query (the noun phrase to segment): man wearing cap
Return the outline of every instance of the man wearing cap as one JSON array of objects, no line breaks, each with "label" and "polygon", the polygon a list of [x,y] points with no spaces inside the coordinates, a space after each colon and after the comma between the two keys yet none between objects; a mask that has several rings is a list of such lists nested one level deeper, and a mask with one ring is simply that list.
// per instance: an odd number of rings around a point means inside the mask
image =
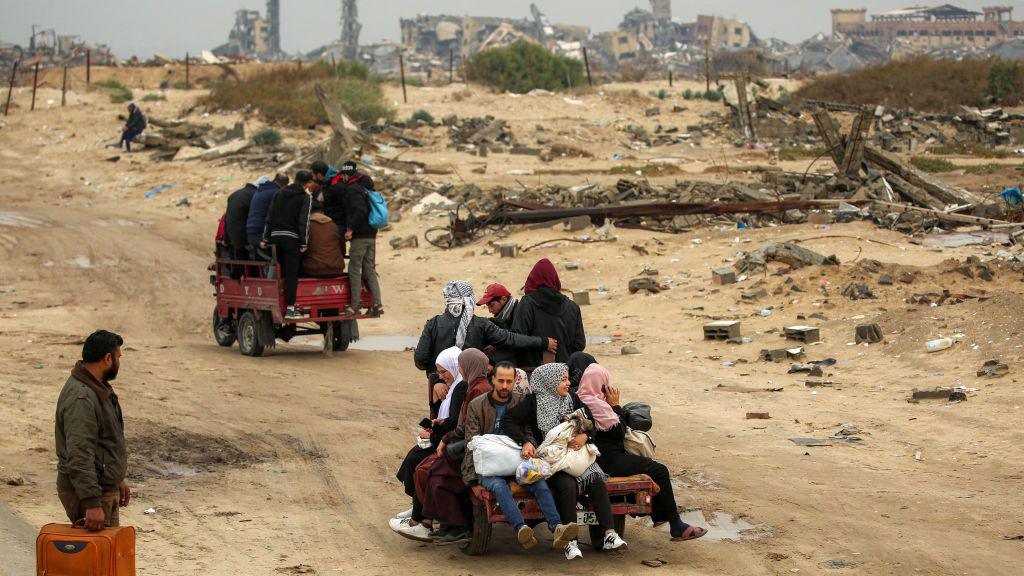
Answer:
[{"label": "man wearing cap", "polygon": [[491,321],[500,328],[508,330],[511,325],[514,315],[515,308],[518,300],[512,297],[510,293],[506,287],[498,283],[488,285],[483,296],[483,297],[476,302],[477,306],[486,306],[492,315]]},{"label": "man wearing cap", "polygon": [[[484,294],[477,302],[477,306],[486,306],[492,315],[490,321],[501,329],[508,330],[512,324],[515,310],[518,300],[512,296],[506,287],[498,283],[488,285]],[[496,347],[488,346],[484,351],[494,364],[504,361],[515,362],[517,358],[517,353],[515,349],[505,346]]]}]

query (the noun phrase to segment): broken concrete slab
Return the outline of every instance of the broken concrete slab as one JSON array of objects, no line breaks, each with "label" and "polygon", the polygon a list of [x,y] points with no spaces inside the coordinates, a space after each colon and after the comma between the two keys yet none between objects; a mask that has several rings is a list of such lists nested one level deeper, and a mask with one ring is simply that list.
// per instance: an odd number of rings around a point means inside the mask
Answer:
[{"label": "broken concrete slab", "polygon": [[768,262],[778,261],[795,268],[805,266],[830,265],[839,265],[839,260],[833,255],[828,257],[793,243],[772,243],[766,244],[745,255],[733,265],[740,272],[756,272],[765,270]]},{"label": "broken concrete slab", "polygon": [[219,146],[210,149],[201,154],[200,158],[204,160],[212,160],[240,153],[252,145],[252,141],[247,139],[242,138],[228,142]]},{"label": "broken concrete slab", "polygon": [[871,324],[866,324],[858,325],[855,330],[855,341],[857,344],[864,343],[875,343],[883,341],[883,335],[881,329],[878,324],[873,323]]}]

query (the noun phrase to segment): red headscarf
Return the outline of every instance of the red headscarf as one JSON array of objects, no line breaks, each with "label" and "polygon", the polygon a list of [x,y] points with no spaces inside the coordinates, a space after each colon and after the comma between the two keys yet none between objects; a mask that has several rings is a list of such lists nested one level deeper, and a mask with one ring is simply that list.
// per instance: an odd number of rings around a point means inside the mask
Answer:
[{"label": "red headscarf", "polygon": [[524,292],[528,294],[542,287],[549,287],[557,290],[561,290],[561,283],[554,265],[547,259],[545,258],[540,260],[535,264],[526,281],[524,288]]}]

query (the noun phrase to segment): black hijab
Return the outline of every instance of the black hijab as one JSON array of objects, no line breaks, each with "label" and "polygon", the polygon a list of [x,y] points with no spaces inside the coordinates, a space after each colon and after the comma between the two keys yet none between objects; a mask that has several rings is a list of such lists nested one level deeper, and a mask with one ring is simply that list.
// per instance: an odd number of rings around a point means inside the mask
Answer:
[{"label": "black hijab", "polygon": [[584,352],[576,352],[570,355],[567,363],[569,372],[570,390],[574,391],[578,389],[585,370],[592,364],[597,364],[596,358],[589,354]]}]

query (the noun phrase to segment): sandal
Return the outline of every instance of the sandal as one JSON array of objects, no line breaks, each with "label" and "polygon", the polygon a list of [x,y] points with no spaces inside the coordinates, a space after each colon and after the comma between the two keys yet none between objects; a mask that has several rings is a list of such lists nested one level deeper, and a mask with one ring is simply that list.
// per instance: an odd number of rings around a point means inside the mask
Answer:
[{"label": "sandal", "polygon": [[376,305],[367,309],[367,313],[372,316],[381,316],[384,312],[382,305]]},{"label": "sandal", "polygon": [[695,526],[688,526],[682,533],[680,536],[671,538],[672,542],[686,541],[700,538],[707,534],[707,530],[703,528]]},{"label": "sandal", "polygon": [[358,316],[359,312],[353,309],[351,306],[347,306],[340,315],[343,317],[349,317]]}]

